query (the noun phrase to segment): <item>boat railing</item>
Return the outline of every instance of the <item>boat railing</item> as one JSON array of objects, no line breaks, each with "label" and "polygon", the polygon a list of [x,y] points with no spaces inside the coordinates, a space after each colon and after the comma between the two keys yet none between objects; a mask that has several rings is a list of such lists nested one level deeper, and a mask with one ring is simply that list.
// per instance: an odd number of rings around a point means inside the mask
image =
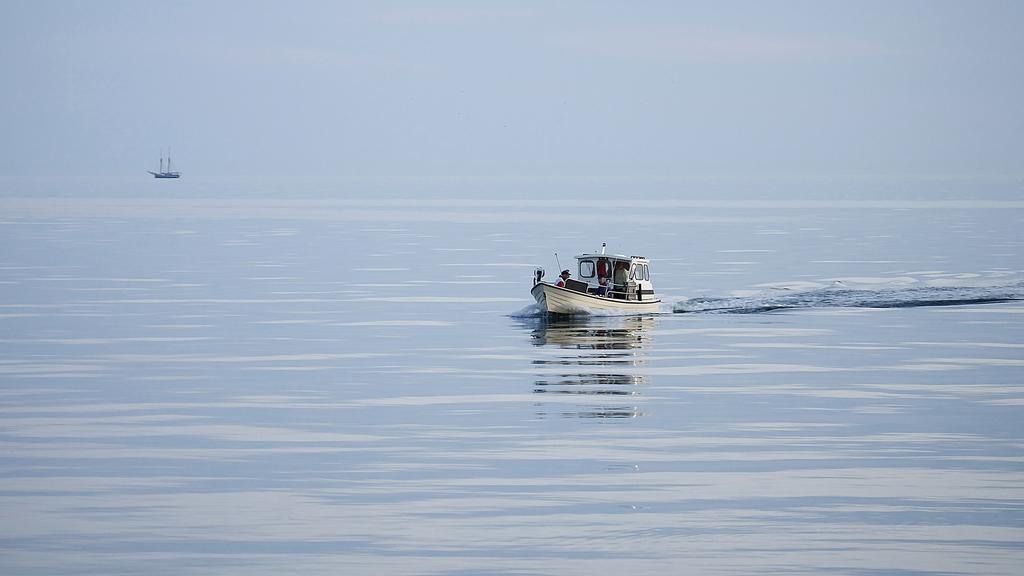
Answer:
[{"label": "boat railing", "polygon": [[637,284],[634,282],[630,281],[623,285],[615,285],[608,293],[608,297],[612,298],[628,300],[642,300]]},{"label": "boat railing", "polygon": [[578,282],[573,280],[566,281],[566,287],[581,292],[596,296],[600,296],[608,298],[633,301],[642,300],[639,289],[634,282],[630,282],[626,285],[613,285],[607,292],[602,293],[600,287],[595,287],[583,282],[571,285],[570,282]]}]

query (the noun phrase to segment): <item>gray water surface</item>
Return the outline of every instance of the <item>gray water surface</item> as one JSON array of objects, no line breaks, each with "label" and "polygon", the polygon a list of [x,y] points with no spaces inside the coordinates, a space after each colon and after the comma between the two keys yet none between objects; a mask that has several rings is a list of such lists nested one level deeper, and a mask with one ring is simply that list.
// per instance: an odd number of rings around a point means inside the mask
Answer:
[{"label": "gray water surface", "polygon": [[[5,574],[769,574],[1019,574],[1024,559],[1024,238],[1020,237],[1024,208],[1016,203],[665,203],[628,215],[595,208],[553,212],[527,203],[475,201],[456,205],[417,201],[74,200],[3,199],[0,241],[0,570]],[[647,255],[665,304],[663,314],[549,321],[536,315],[528,291],[534,266],[553,270],[603,242],[615,251]]]}]

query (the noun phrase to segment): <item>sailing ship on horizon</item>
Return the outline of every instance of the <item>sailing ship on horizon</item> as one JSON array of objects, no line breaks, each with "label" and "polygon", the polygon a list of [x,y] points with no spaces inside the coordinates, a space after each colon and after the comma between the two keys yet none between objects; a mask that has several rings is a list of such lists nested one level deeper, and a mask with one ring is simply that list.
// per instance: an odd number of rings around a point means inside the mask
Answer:
[{"label": "sailing ship on horizon", "polygon": [[160,163],[160,167],[158,172],[149,171],[154,177],[159,179],[176,178],[180,178],[180,172],[172,170],[170,149],[168,149],[166,165],[166,170],[164,164],[163,150],[161,148]]}]

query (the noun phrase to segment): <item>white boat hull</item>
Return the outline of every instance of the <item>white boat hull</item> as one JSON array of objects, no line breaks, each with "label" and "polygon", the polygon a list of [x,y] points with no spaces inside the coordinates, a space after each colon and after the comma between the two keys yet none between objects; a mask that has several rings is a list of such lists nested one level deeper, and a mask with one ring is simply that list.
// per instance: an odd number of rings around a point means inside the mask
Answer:
[{"label": "white boat hull", "polygon": [[592,295],[545,283],[538,283],[532,288],[531,293],[542,310],[550,314],[565,314],[569,315],[611,312],[634,314],[655,313],[660,310],[661,299],[643,300],[625,300]]}]

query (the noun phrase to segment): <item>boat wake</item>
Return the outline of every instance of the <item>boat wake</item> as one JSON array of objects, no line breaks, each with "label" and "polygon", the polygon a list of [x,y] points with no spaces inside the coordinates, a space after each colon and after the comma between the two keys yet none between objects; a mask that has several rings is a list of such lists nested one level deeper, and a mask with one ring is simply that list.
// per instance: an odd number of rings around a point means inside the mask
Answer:
[{"label": "boat wake", "polygon": [[695,298],[678,302],[672,307],[675,313],[717,313],[748,314],[790,309],[815,308],[897,308],[983,304],[1024,300],[1024,281],[1013,285],[981,287],[951,286],[933,287],[910,287],[875,289],[855,289],[842,286],[836,286],[797,292],[776,290],[763,294],[745,297],[713,298]]},{"label": "boat wake", "polygon": [[507,315],[512,318],[522,319],[527,318],[538,318],[544,315],[538,304],[530,304],[517,311]]}]

